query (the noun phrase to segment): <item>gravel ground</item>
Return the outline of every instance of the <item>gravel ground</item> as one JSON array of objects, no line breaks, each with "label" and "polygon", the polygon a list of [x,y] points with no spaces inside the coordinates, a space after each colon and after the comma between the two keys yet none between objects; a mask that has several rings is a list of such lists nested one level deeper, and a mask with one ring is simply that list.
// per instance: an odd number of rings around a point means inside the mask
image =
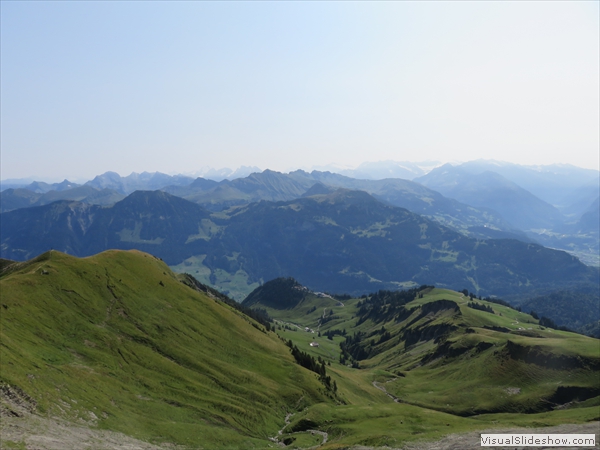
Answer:
[{"label": "gravel ground", "polygon": [[[544,449],[578,450],[595,448],[600,449],[600,422],[591,422],[584,424],[566,424],[552,427],[538,428],[521,428],[499,429],[486,430],[462,434],[451,434],[436,442],[418,443],[407,444],[402,450],[455,450],[484,449],[509,450]],[[552,447],[548,446],[530,447],[519,446],[515,447],[482,447],[480,443],[480,435],[483,434],[548,434],[595,434],[596,438],[596,443],[595,447]]]},{"label": "gravel ground", "polygon": [[27,450],[164,450],[168,448],[175,449],[175,446],[156,446],[130,437],[120,433],[103,430],[98,430],[76,425],[57,419],[48,419],[33,415],[18,417],[2,417],[0,428],[0,448],[23,448],[17,445],[24,445]]},{"label": "gravel ground", "polygon": [[83,424],[79,425],[56,418],[51,419],[39,416],[33,413],[35,409],[35,402],[19,389],[11,386],[3,385],[0,389],[0,449],[53,450],[182,450],[173,445],[156,446],[130,437],[121,433],[91,428]]}]

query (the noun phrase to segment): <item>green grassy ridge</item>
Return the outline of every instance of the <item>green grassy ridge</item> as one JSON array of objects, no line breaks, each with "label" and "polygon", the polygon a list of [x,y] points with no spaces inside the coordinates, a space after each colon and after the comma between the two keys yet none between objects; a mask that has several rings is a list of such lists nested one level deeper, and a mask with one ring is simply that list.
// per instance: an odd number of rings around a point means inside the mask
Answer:
[{"label": "green grassy ridge", "polygon": [[0,359],[2,363],[0,383],[18,387],[36,400],[38,412],[89,422],[92,426],[120,431],[142,439],[211,448],[263,448],[267,438],[281,428],[286,412],[321,401],[328,401],[316,376],[295,364],[289,350],[275,334],[262,331],[262,327],[238,311],[184,285],[161,260],[137,251],[107,251],[92,257],[80,259],[56,252],[49,252],[31,261],[11,266],[1,274],[2,303]]},{"label": "green grassy ridge", "polygon": [[[478,301],[493,308],[495,314],[468,308],[469,298],[451,290],[429,289],[405,306],[411,314],[402,321],[369,319],[357,325],[360,299],[338,300],[309,293],[292,309],[265,308],[274,319],[277,334],[260,331],[263,327],[221,300],[218,294],[207,289],[208,296],[184,285],[161,260],[139,252],[110,251],[82,260],[51,251],[30,262],[11,265],[0,274],[1,306],[0,384],[16,385],[36,400],[39,410],[155,442],[171,442],[194,448],[267,448],[275,444],[266,439],[283,427],[285,414],[296,411],[283,436],[296,438],[290,447],[309,447],[321,441],[307,430],[315,429],[329,433],[324,449],[339,449],[354,445],[397,446],[408,440],[434,440],[450,433],[521,424],[540,426],[599,419],[599,397],[577,402],[570,408],[530,414],[540,397],[552,395],[559,386],[597,387],[597,371],[587,369],[549,371],[544,367],[506,357],[506,342],[555,353],[559,356],[599,360],[597,339],[543,328],[530,316],[497,304]],[[338,363],[342,335],[328,340],[323,333],[334,330],[377,332],[383,325],[393,338],[375,346],[375,356],[360,362],[360,371]],[[296,365],[282,339],[291,339],[301,350],[328,362],[327,373],[338,385],[338,403],[330,400],[315,375]],[[437,343],[432,339],[415,342],[406,352],[401,339],[404,329],[418,330],[445,324],[457,327]],[[443,355],[423,362],[442,345],[460,352],[457,356]],[[447,299],[459,307],[436,309],[421,307]],[[374,381],[408,403],[396,403],[374,385]],[[333,319],[319,325],[319,319],[331,310]],[[480,342],[492,344],[479,352],[476,347]],[[506,388],[521,388],[518,394],[508,394]],[[320,347],[309,347],[316,340]]]},{"label": "green grassy ridge", "polygon": [[[304,345],[304,349],[326,358],[328,353],[338,352],[331,358],[328,372],[339,386],[338,393],[348,404],[342,407],[315,406],[294,418],[296,424],[303,419],[309,420],[312,428],[328,431],[330,440],[323,448],[346,448],[351,445],[399,446],[402,442],[416,440],[435,440],[446,434],[480,429],[513,426],[548,426],[563,423],[578,423],[598,419],[600,415],[598,397],[574,404],[572,408],[533,413],[539,405],[541,395],[550,396],[559,385],[572,384],[598,386],[597,371],[549,371],[531,364],[514,362],[500,373],[495,371],[496,367],[490,364],[495,362],[491,352],[485,355],[487,360],[479,358],[449,359],[447,363],[415,368],[397,366],[383,360],[386,355],[399,351],[395,348],[377,358],[360,362],[362,369],[358,370],[339,365],[334,359],[339,353],[340,336],[336,336],[333,341],[302,331],[279,330],[279,332]],[[583,347],[597,356],[597,347],[583,336],[559,332],[565,344],[571,339],[584,341]],[[371,385],[373,380],[379,380],[391,394],[413,404],[395,403]],[[470,345],[490,338],[484,333],[502,335],[492,330],[480,329],[482,337],[479,333],[464,335],[470,339],[477,337]],[[419,343],[417,358],[436,350],[433,341]],[[314,339],[321,344],[318,348],[309,347],[308,343]],[[531,338],[516,335],[511,337],[522,342]],[[564,344],[561,350],[568,352],[577,351]],[[344,302],[350,313],[354,300]],[[522,390],[517,394],[508,394],[515,386]],[[296,321],[301,325],[310,323],[298,317]],[[373,324],[363,323],[360,327],[375,328]],[[293,421],[289,430],[296,429]],[[427,302],[425,298],[417,301]]]},{"label": "green grassy ridge", "polygon": [[[411,314],[403,320],[359,321],[359,299],[344,300],[343,307],[330,304],[328,299],[309,296],[294,309],[265,308],[280,324],[295,323],[300,329],[278,329],[278,333],[297,342],[305,350],[329,360],[331,366],[327,372],[335,375],[341,397],[348,399],[349,407],[367,401],[377,402],[363,385],[371,381],[385,383],[387,392],[414,406],[471,419],[506,414],[527,420],[537,414],[545,414],[549,418],[566,414],[570,407],[581,410],[569,416],[589,420],[599,417],[598,396],[600,385],[597,377],[600,352],[597,340],[577,334],[543,327],[531,316],[508,307],[482,300],[475,301],[492,309],[492,313],[471,308],[467,304],[473,300],[458,292],[444,289],[428,289],[421,292],[423,296],[404,305]],[[392,337],[383,343],[373,345],[375,356],[359,361],[361,370],[352,369],[339,365],[341,336],[335,336],[331,341],[322,335],[330,329],[346,329],[348,336],[360,331],[369,336],[383,327]],[[320,326],[321,336],[303,330],[305,326],[317,330],[319,316],[326,307],[332,308],[337,319]],[[565,405],[565,410],[548,411],[562,390],[572,397],[573,403]],[[422,315],[421,306],[438,303],[447,300],[458,306],[458,311],[450,307]],[[424,338],[407,346],[404,337],[411,330],[422,331]],[[442,336],[427,336],[427,329],[446,324],[450,331]],[[361,374],[361,382],[348,382],[350,373]],[[570,389],[583,391],[580,402]],[[321,345],[317,348],[308,346],[313,339]],[[316,311],[306,315],[307,308],[316,306]],[[360,395],[343,396],[352,390]],[[258,302],[255,307],[264,307]],[[591,394],[594,398],[585,400]]]}]

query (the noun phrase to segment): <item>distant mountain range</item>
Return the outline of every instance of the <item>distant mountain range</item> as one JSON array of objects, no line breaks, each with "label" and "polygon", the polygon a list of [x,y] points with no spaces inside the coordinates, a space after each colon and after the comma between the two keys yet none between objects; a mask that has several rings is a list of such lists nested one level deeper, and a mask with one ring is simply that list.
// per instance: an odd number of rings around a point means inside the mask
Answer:
[{"label": "distant mountain range", "polygon": [[412,180],[417,177],[424,175],[435,166],[440,164],[436,162],[413,163],[413,162],[377,161],[379,162],[364,162],[355,169],[349,170],[330,170],[334,172],[353,178],[371,180],[379,180],[393,178],[399,178],[408,180]]},{"label": "distant mountain range", "polygon": [[[120,200],[136,189],[151,190],[160,189],[199,204],[208,209],[215,211],[263,200],[282,201],[299,198],[317,183],[336,188],[343,188],[363,190],[390,204],[403,207],[431,218],[471,236],[484,238],[513,237],[528,241],[526,235],[510,225],[495,212],[485,208],[476,208],[444,197],[437,192],[416,183],[401,179],[371,180],[359,180],[333,173],[314,171],[310,173],[299,170],[288,174],[267,170],[261,173],[255,173],[243,178],[218,182],[201,178],[194,180],[183,177],[174,177],[162,174],[133,174],[127,177],[119,177],[117,173],[107,172],[81,186],[59,190],[57,185],[44,185],[43,194],[25,189],[9,189],[0,193],[2,212],[26,207],[43,205],[58,200],[75,200],[93,204],[108,205]],[[37,191],[43,190],[36,186]]]},{"label": "distant mountain range", "polygon": [[489,160],[478,160],[456,165],[469,173],[474,175],[486,172],[495,172],[530,192],[544,201],[561,209],[569,206],[565,201],[571,196],[576,194],[582,187],[590,189],[595,188],[597,198],[600,187],[600,178],[599,171],[581,168],[567,164],[557,164],[541,166],[525,166],[511,163]]},{"label": "distant mountain range", "polygon": [[488,171],[477,173],[471,173],[461,166],[444,165],[414,180],[448,197],[476,207],[486,207],[496,211],[515,228],[526,230],[545,228],[555,228],[564,222],[564,218],[559,210],[496,172]]},{"label": "distant mountain range", "polygon": [[[514,238],[568,251],[580,258],[588,264],[600,265],[599,227],[593,216],[600,193],[599,172],[566,165],[542,166],[538,167],[480,160],[455,166],[449,165],[438,167],[419,177],[413,177],[429,168],[423,164],[385,162],[362,164],[359,170],[380,170],[370,173],[370,178],[379,178],[375,175],[410,176],[415,181],[399,178],[371,179],[359,179],[331,172],[299,170],[285,174],[268,170],[252,173],[244,177],[217,181],[205,178],[143,173],[121,177],[110,171],[84,184],[102,192],[82,191],[79,186],[66,180],[57,184],[37,183],[15,190],[6,189],[1,194],[1,212],[26,207],[43,205],[58,199],[75,200],[93,204],[110,205],[135,190],[152,190],[159,189],[195,202],[212,211],[216,211],[261,200],[282,201],[298,198],[304,195],[318,183],[326,187],[362,190],[389,204],[406,208],[452,228],[470,237],[494,239],[499,238]],[[239,168],[240,174],[253,168]],[[544,193],[543,199],[532,191]]]},{"label": "distant mountain range", "polygon": [[260,201],[218,212],[212,212],[194,203],[161,191],[136,191],[110,208],[64,200],[43,206],[21,209],[2,214],[1,258],[24,260],[52,248],[78,256],[86,256],[108,249],[139,249],[156,255],[178,270],[190,272],[199,279],[228,292],[239,300],[263,281],[281,276],[292,276],[313,289],[358,294],[379,289],[395,289],[429,283],[454,289],[466,288],[480,295],[516,296],[538,289],[566,288],[583,283],[598,283],[598,270],[587,266],[566,253],[513,239],[480,240],[468,237],[405,209],[384,204],[365,192],[341,189],[329,194],[322,194],[281,202]]},{"label": "distant mountain range", "polygon": [[44,205],[61,200],[67,200],[78,201],[90,204],[103,205],[111,205],[123,199],[125,195],[113,189],[98,189],[88,185],[74,185],[73,187],[63,190],[52,190],[41,192],[36,192],[25,188],[9,189],[0,192],[0,212],[5,212],[18,209]]},{"label": "distant mountain range", "polygon": [[529,241],[526,235],[510,225],[495,212],[486,208],[476,208],[445,197],[439,193],[417,183],[400,179],[372,180],[359,180],[333,173],[314,171],[310,173],[300,170],[287,174],[266,170],[261,173],[253,174],[248,177],[216,184],[211,181],[199,178],[188,187],[165,187],[165,191],[192,201],[212,211],[219,211],[232,206],[239,206],[262,200],[283,201],[299,198],[313,192],[317,193],[330,192],[338,188],[342,188],[365,191],[387,204],[406,208],[412,211],[426,216],[474,237],[492,238],[503,237],[511,237]]}]

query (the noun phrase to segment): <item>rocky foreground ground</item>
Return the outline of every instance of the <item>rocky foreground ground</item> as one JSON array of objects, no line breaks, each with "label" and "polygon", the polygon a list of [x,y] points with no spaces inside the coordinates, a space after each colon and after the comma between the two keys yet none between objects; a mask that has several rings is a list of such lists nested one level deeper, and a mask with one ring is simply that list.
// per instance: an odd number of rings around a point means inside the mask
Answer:
[{"label": "rocky foreground ground", "polygon": [[[25,414],[20,417],[2,417],[0,427],[0,448],[5,449],[14,448],[30,450],[185,450],[175,445],[163,444],[158,446],[135,439],[120,433],[103,430],[94,429],[87,426],[74,424],[58,419],[50,419],[31,414]],[[492,448],[508,450],[508,447],[480,447],[480,432],[474,432],[463,434],[452,434],[436,442],[412,443],[405,445],[402,450],[456,450]],[[488,432],[501,433],[555,433],[566,434],[571,433],[596,434],[596,449],[600,448],[600,422],[577,425],[569,424],[549,428],[531,429],[512,429],[492,430]],[[373,450],[373,447],[356,447],[351,450]],[[591,447],[570,447],[574,450],[578,450]],[[569,447],[556,447],[564,450]],[[535,447],[548,449],[553,447]],[[526,447],[516,447],[520,450]]]}]

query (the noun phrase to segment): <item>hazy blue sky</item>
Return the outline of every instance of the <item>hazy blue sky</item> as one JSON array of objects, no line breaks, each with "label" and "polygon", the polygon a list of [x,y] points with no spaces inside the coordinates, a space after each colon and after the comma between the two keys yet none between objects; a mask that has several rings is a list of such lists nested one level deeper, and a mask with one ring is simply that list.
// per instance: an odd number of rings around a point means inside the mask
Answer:
[{"label": "hazy blue sky", "polygon": [[88,178],[111,169],[125,176],[134,171],[190,172],[205,166],[234,168],[244,164],[280,170],[335,163],[353,167],[366,160],[447,160],[496,159],[525,164],[569,163],[597,170],[599,162],[599,2],[265,2],[1,2],[1,178],[33,176]]}]

